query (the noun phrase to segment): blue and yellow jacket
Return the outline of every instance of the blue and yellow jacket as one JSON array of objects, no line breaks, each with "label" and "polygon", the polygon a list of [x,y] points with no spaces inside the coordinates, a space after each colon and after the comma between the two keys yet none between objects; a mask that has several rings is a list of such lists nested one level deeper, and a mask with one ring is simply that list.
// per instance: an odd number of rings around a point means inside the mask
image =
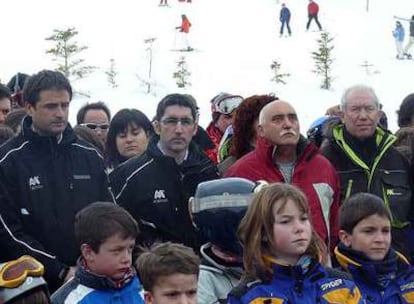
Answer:
[{"label": "blue and yellow jacket", "polygon": [[322,304],[333,303],[348,303],[355,304],[364,303],[361,297],[359,290],[353,282],[338,273],[335,274],[331,273],[316,260],[312,259],[306,269],[302,265],[286,266],[277,264],[275,260],[271,260],[271,265],[273,273],[272,279],[268,282],[254,281],[240,283],[237,287],[232,290],[228,298],[228,303],[232,304],[243,303],[257,304],[261,303],[266,304],[286,304],[290,303],[301,304],[311,304],[318,303]]},{"label": "blue and yellow jacket", "polygon": [[410,265],[406,258],[398,252],[391,249],[382,261],[372,261],[363,253],[347,247],[340,242],[335,250],[336,258],[342,268],[350,273],[354,280],[367,304],[374,303],[400,304],[405,303],[414,303],[414,267]]}]

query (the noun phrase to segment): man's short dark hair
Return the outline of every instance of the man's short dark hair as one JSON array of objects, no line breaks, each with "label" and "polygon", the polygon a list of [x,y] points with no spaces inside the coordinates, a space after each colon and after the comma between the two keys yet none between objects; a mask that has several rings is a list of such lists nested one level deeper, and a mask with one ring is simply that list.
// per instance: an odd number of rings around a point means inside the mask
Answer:
[{"label": "man's short dark hair", "polygon": [[354,227],[362,220],[370,216],[375,215],[388,218],[391,222],[391,215],[383,200],[379,197],[373,194],[369,193],[365,193],[361,192],[353,195],[348,198],[340,207],[339,222],[339,228],[345,231],[350,234],[352,234]]},{"label": "man's short dark hair", "polygon": [[75,236],[79,246],[83,244],[88,244],[96,253],[99,252],[100,246],[103,243],[109,238],[120,233],[121,239],[136,238],[139,232],[139,230],[136,222],[130,214],[125,209],[120,206],[110,202],[96,202],[89,205],[78,212],[75,219]]},{"label": "man's short dark hair", "polygon": [[404,127],[413,126],[414,118],[414,93],[407,95],[403,100],[398,111],[397,110],[398,120],[398,125],[400,128]]},{"label": "man's short dark hair", "polygon": [[97,101],[99,102],[89,103],[86,104],[80,108],[77,114],[77,124],[81,124],[85,122],[84,121],[87,111],[92,110],[100,110],[104,111],[107,116],[108,120],[108,123],[111,119],[111,113],[109,109],[105,103],[101,101]]},{"label": "man's short dark hair", "polygon": [[200,259],[194,252],[192,248],[180,244],[169,242],[154,244],[151,248],[147,249],[142,253],[140,255],[136,261],[136,268],[142,283],[145,290],[152,292],[154,287],[157,283],[158,279],[163,276],[167,276],[175,274],[198,275],[199,269]]},{"label": "man's short dark hair", "polygon": [[41,91],[50,90],[63,90],[68,92],[70,101],[72,98],[72,88],[68,79],[61,72],[48,70],[42,70],[36,74],[32,75],[26,81],[23,88],[23,97],[24,101],[34,106],[39,100]]},{"label": "man's short dark hair", "polygon": [[196,107],[194,104],[187,96],[183,94],[179,94],[175,93],[176,94],[170,94],[164,97],[158,104],[156,112],[156,116],[155,119],[159,121],[160,121],[164,114],[167,107],[176,105],[190,108],[191,109],[192,117],[195,121],[196,117]]},{"label": "man's short dark hair", "polygon": [[11,92],[8,87],[0,83],[0,99],[6,98],[10,100],[11,103]]}]

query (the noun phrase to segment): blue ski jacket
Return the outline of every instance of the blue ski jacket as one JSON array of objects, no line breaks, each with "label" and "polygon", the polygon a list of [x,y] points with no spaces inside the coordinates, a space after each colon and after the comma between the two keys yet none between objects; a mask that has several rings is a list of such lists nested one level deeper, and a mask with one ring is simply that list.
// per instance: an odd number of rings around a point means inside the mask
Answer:
[{"label": "blue ski jacket", "polygon": [[379,304],[383,303],[390,304],[414,303],[414,267],[410,265],[406,258],[399,253],[391,249],[386,256],[383,261],[372,261],[363,253],[347,247],[343,244],[339,243],[335,250],[335,255],[338,262],[344,270],[348,271],[352,276],[361,293],[363,298],[367,304],[374,303]]},{"label": "blue ski jacket", "polygon": [[363,303],[360,292],[354,283],[338,273],[330,273],[317,260],[313,259],[306,271],[301,265],[286,266],[275,263],[271,264],[273,275],[272,279],[268,282],[263,282],[259,280],[253,280],[242,282],[229,293],[228,304],[267,303],[271,303],[286,304],[290,303],[301,304],[310,304],[318,303],[322,304],[335,303],[349,303],[356,304]]},{"label": "blue ski jacket", "polygon": [[115,282],[108,277],[97,275],[85,269],[79,259],[77,270],[73,279],[69,281],[61,287],[51,296],[51,304],[67,304],[65,303],[75,304],[144,304],[144,301],[141,295],[142,291],[142,286],[134,271],[132,272],[119,282]]},{"label": "blue ski jacket", "polygon": [[402,25],[398,25],[398,27],[397,25],[393,32],[393,37],[398,41],[404,41],[405,34],[404,27],[403,29]]},{"label": "blue ski jacket", "polygon": [[280,12],[280,21],[289,21],[290,19],[291,14],[289,9],[287,7],[283,7]]}]

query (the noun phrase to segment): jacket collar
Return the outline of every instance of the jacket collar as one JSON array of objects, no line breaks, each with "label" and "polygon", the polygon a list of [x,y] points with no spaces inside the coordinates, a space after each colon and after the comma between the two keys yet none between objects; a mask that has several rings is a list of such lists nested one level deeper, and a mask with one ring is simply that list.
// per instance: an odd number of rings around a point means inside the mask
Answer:
[{"label": "jacket collar", "polygon": [[400,253],[396,251],[391,248],[385,257],[382,261],[374,261],[367,257],[363,252],[355,250],[346,246],[342,243],[341,241],[335,249],[335,255],[338,262],[346,271],[352,268],[356,269],[357,268],[375,271],[376,274],[382,274],[397,270],[397,266],[399,269],[408,267],[410,264],[408,260]]},{"label": "jacket collar", "polygon": [[96,274],[89,270],[85,262],[82,258],[79,258],[77,264],[76,276],[81,284],[94,289],[99,290],[117,289],[121,289],[131,282],[136,274],[132,266],[129,271],[125,273],[124,277],[121,280],[115,281],[108,277]]},{"label": "jacket collar", "polygon": [[70,144],[76,141],[77,138],[71,127],[69,123],[67,125],[65,129],[61,135],[61,137],[53,136],[41,136],[32,129],[33,122],[31,116],[26,116],[22,123],[22,130],[20,131],[20,135],[29,140],[37,144],[50,146],[66,145]]},{"label": "jacket collar", "polygon": [[[318,152],[318,148],[312,143],[307,140],[304,136],[300,135],[300,137],[296,147],[297,157],[297,162],[302,159],[309,160],[314,155]],[[273,145],[266,140],[262,137],[259,137],[257,141],[257,145],[255,149],[260,159],[263,159],[265,162],[273,164],[273,156],[277,147]]]}]

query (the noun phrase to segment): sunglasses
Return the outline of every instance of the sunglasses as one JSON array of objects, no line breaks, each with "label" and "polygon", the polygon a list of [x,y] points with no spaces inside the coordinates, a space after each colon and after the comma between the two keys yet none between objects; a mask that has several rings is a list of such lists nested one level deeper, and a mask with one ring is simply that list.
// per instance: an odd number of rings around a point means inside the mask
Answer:
[{"label": "sunglasses", "polygon": [[84,123],[80,125],[83,126],[84,126],[90,129],[94,130],[98,128],[102,130],[107,130],[109,128],[109,124],[107,123],[98,124],[94,123]]},{"label": "sunglasses", "polygon": [[32,257],[27,255],[23,255],[18,259],[4,264],[0,270],[0,287],[10,288],[14,288],[20,286],[26,279],[29,276],[39,277],[43,275],[44,271],[44,267],[42,264]]}]

